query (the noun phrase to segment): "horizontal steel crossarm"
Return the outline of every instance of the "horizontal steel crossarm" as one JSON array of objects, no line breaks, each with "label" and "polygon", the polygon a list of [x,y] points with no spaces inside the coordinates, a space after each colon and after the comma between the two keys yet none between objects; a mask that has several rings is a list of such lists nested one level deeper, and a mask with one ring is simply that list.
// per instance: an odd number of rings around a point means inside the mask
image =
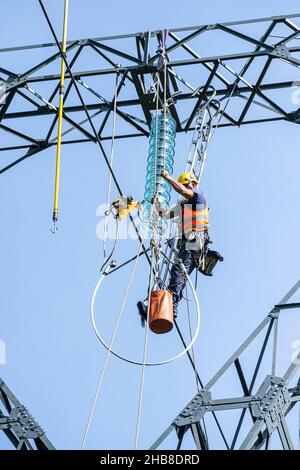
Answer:
[{"label": "horizontal steel crossarm", "polygon": [[[295,14],[274,16],[251,19],[247,20],[233,21],[208,25],[200,25],[194,26],[173,28],[169,30],[173,33],[180,32],[184,32],[196,30],[209,26],[210,30],[216,29],[220,26],[224,26],[226,27],[250,24],[253,23],[253,24],[263,22],[273,21],[278,22],[284,22],[288,23],[290,19],[296,18],[300,18],[300,12]],[[53,42],[48,43],[27,45],[12,47],[1,48],[0,52],[9,52],[32,49],[55,47],[57,45]],[[95,41],[107,41],[125,39],[140,37],[143,38],[145,33],[140,32],[126,34],[105,36],[93,38],[91,38]],[[151,32],[151,37],[153,37],[160,33],[160,29],[155,31]],[[67,44],[71,44],[76,41],[85,41],[86,39],[69,40]]]},{"label": "horizontal steel crossarm", "polygon": [[201,402],[200,400],[198,404],[195,402],[196,396],[173,422],[173,425],[180,427],[192,424],[197,422],[203,418],[206,413],[210,412],[214,412],[224,410],[228,410],[250,408],[254,404],[259,404],[260,400],[251,396],[246,397],[228,398]]},{"label": "horizontal steel crossarm", "polygon": [[[217,61],[231,61],[250,58],[263,57],[270,55],[275,58],[278,56],[272,53],[274,52],[264,51],[253,51],[236,54],[230,54],[218,56],[213,56],[171,61],[167,64],[167,68],[172,68],[198,64],[213,63]],[[47,74],[49,75],[35,76],[36,77],[30,76],[16,79],[9,83],[7,83],[6,90],[8,91],[13,88],[22,86],[26,83],[29,83],[60,80],[60,74]],[[156,73],[157,69],[156,65],[144,64],[139,65],[129,66],[121,66],[118,68],[118,72],[122,73],[129,72],[131,73],[146,74]],[[74,78],[103,75],[114,74],[116,73],[116,67],[112,68],[96,69],[92,70],[74,71],[73,74]],[[290,56],[289,56],[284,59],[285,61],[299,65],[298,60]],[[296,46],[287,49],[289,53],[300,52],[300,46]],[[69,72],[66,72],[66,79],[70,78]]]},{"label": "horizontal steel crossarm", "polygon": [[[56,110],[45,106],[40,106],[39,109],[30,111],[8,113],[4,114],[3,119],[12,119],[45,115],[52,114],[56,114]],[[259,87],[261,91],[265,91],[295,87],[295,81],[290,81],[288,82],[278,82],[263,84]],[[130,100],[117,100],[117,108],[136,106],[140,105],[140,99],[132,99]],[[110,104],[98,102],[100,103],[86,104],[88,110],[107,110]],[[84,108],[80,105],[75,106],[66,106],[64,110],[66,114],[76,112],[82,112]],[[249,86],[238,86],[233,96],[244,93],[251,92],[253,88]],[[194,93],[185,93],[176,97],[176,101],[188,100],[192,99],[196,100]],[[221,97],[226,97],[228,94],[228,88],[225,88],[216,90],[216,96]],[[207,96],[211,96],[212,92],[208,89]]]},{"label": "horizontal steel crossarm", "polygon": [[138,58],[133,56],[113,48],[99,42],[92,39],[91,38],[88,42],[96,47],[100,49],[102,49],[115,55],[117,55],[130,61],[139,64],[143,63],[141,62],[143,61]]},{"label": "horizontal steel crossarm", "polygon": [[288,304],[279,304],[275,305],[275,308],[279,310],[284,310],[289,309],[300,308],[300,303],[290,303]]}]

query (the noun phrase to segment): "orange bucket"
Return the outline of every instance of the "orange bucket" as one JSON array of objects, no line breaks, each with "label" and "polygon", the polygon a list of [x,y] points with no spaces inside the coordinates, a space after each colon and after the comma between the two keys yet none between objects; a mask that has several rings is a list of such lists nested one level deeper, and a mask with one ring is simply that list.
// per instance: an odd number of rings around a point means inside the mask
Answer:
[{"label": "orange bucket", "polygon": [[165,290],[157,290],[152,292],[150,298],[149,327],[153,333],[159,334],[163,334],[168,332],[172,330],[173,326],[173,306],[172,295],[169,291]]}]

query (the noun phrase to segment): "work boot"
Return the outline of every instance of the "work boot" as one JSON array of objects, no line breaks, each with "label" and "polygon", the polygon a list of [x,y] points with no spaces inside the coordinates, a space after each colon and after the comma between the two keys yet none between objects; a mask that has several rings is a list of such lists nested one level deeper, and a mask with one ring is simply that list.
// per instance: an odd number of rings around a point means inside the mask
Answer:
[{"label": "work boot", "polygon": [[147,310],[148,310],[147,306],[143,301],[139,301],[138,303],[137,301],[137,306],[139,314],[141,318],[141,323],[142,327],[144,327],[147,320]]}]

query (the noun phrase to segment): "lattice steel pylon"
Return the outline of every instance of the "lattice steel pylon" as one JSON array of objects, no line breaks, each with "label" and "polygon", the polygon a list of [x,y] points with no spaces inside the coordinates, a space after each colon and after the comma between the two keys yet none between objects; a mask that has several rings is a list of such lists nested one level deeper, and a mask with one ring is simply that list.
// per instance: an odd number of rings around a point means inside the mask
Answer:
[{"label": "lattice steel pylon", "polygon": [[[220,103],[231,98],[230,104],[222,109],[221,119],[216,126],[224,128],[259,123],[285,121],[300,124],[300,103],[287,100],[283,93],[298,85],[296,75],[293,79],[277,81],[279,70],[298,72],[300,47],[299,42],[300,28],[294,21],[300,14],[296,14],[250,20],[220,23],[169,30],[169,43],[166,50],[167,66],[167,81],[160,80],[160,99],[166,94],[170,112],[177,124],[177,133],[194,131],[194,123],[202,103],[214,93]],[[69,66],[66,76],[65,102],[63,118],[65,125],[62,145],[97,142],[107,164],[108,160],[102,142],[113,138],[107,125],[114,107],[123,124],[123,131],[116,134],[115,139],[148,137],[152,113],[155,109],[154,76],[159,73],[157,49],[159,30],[125,35],[69,40],[65,58]],[[273,310],[212,379],[190,402],[152,447],[157,448],[174,428],[177,432],[179,449],[187,430],[191,430],[198,449],[212,448],[202,425],[204,414],[211,413],[214,417],[217,410],[242,409],[242,414],[231,442],[228,442],[223,432],[217,424],[226,448],[236,448],[245,413],[248,409],[254,424],[239,447],[244,449],[268,447],[270,437],[277,428],[284,449],[293,448],[285,419],[300,397],[299,380],[296,387],[288,389],[288,385],[299,369],[298,356],[282,377],[277,377],[275,365],[279,315],[282,310],[299,307],[299,304],[286,304],[290,296],[286,296]],[[56,43],[0,48],[0,76],[1,84],[0,107],[0,152],[21,152],[18,158],[2,166],[0,174],[4,173],[25,160],[58,143],[53,134],[57,121],[58,109],[57,103],[60,76],[57,72],[61,53],[57,50],[42,61],[32,63],[20,73],[15,68],[15,53],[24,54],[22,63],[26,62],[28,51],[42,53],[57,47]],[[235,367],[244,392],[244,397],[213,400],[210,390],[231,366]],[[253,374],[251,384],[247,384],[239,356],[266,326],[267,332]],[[274,345],[271,372],[253,395],[253,390],[272,329],[274,329]],[[74,70],[83,55],[93,61],[93,69]],[[108,86],[116,75],[120,77],[115,104],[113,91]],[[81,90],[86,100],[85,107],[74,93],[74,84]],[[2,400],[10,414],[12,408],[1,388]],[[11,418],[0,416],[0,428],[5,428]],[[23,439],[15,442],[17,448],[24,448],[29,444]],[[97,136],[87,126],[89,120],[96,124]],[[216,35],[216,52],[212,51],[211,35]],[[37,435],[38,444],[45,445],[44,436]],[[121,195],[123,193],[115,176],[114,181]],[[1,62],[1,54],[6,54],[5,67]],[[5,141],[5,136],[12,137],[17,142]],[[81,118],[83,111],[94,114]]]},{"label": "lattice steel pylon", "polygon": [[0,428],[17,450],[54,450],[55,448],[46,436],[44,431],[27,409],[21,404],[1,378],[0,379]]},{"label": "lattice steel pylon", "polygon": [[[278,431],[283,450],[293,450],[298,444],[300,432],[300,423],[294,427],[294,436],[291,436],[286,418],[298,402],[300,407],[300,378],[299,374],[300,362],[300,351],[296,351],[286,372],[280,376],[276,375],[278,328],[278,322],[281,311],[291,309],[300,308],[300,302],[288,303],[289,299],[293,296],[300,287],[300,281],[298,281],[279,303],[275,305],[266,317],[212,378],[193,398],[155,442],[150,449],[157,449],[169,435],[172,431],[176,431],[178,438],[177,449],[180,449],[186,432],[191,431],[197,449],[211,449],[210,438],[219,431],[223,442],[224,449],[232,450],[249,450],[268,449],[270,444],[270,440],[274,432]],[[212,389],[223,377],[230,367],[234,366],[243,392],[243,396],[214,399]],[[230,412],[234,410],[242,410],[234,429],[230,434],[230,442],[218,420],[216,420],[217,427],[203,430],[202,421],[210,413],[216,418],[216,411],[226,411],[230,420]],[[266,329],[261,348],[257,355],[257,360],[254,365],[250,384],[247,383],[241,361],[241,356],[258,336]],[[269,372],[257,387],[257,379],[271,336],[273,331],[272,357],[269,366]],[[247,410],[253,422],[249,429],[244,430],[240,444],[236,448]],[[295,386],[291,387],[291,382],[294,378],[298,375]]]},{"label": "lattice steel pylon", "polygon": [[[232,93],[232,107],[224,112],[219,127],[229,127],[257,123],[283,120],[300,123],[300,107],[289,104],[289,109],[281,103],[280,92],[297,85],[297,79],[286,81],[275,81],[278,75],[278,62],[284,68],[299,67],[300,61],[297,57],[300,51],[298,39],[300,29],[292,19],[299,18],[300,14],[290,15],[173,29],[169,31],[169,44],[166,50],[167,64],[166,91],[171,113],[177,124],[177,132],[193,131],[193,122],[203,98],[212,94],[210,86],[215,86],[217,100],[223,100]],[[119,133],[115,139],[149,136],[151,113],[155,108],[153,77],[158,71],[157,50],[159,31],[138,33],[89,39],[76,39],[68,42],[67,57],[73,77],[87,99],[87,110],[93,112],[91,119],[100,121],[97,134],[101,142],[112,138],[107,126],[108,119],[113,110],[113,94],[107,91],[107,83],[112,82],[111,77],[117,74],[121,77],[117,92],[117,114],[127,126],[135,131]],[[1,151],[26,150],[25,154],[0,169],[1,174],[22,161],[56,144],[56,140],[52,134],[57,121],[58,106],[54,103],[58,96],[60,74],[56,73],[60,56],[59,51],[48,56],[43,61],[32,64],[32,54],[45,52],[56,47],[56,43],[49,43],[0,48],[0,79],[2,83],[2,95],[0,111]],[[96,141],[96,137],[85,126],[87,119],[75,120],[72,115],[85,111],[81,102],[76,103],[73,94],[74,82],[70,81],[70,74],[66,72],[66,84],[64,122],[70,126],[64,133],[64,137],[72,133],[74,138],[64,138],[63,145]],[[31,67],[21,73],[14,70],[16,53],[22,53],[22,59],[25,63],[30,50]],[[83,55],[93,61],[94,68],[87,70],[73,70]],[[211,50],[212,35],[216,35],[218,47],[216,54],[200,55],[201,50]],[[12,135],[21,144],[5,145],[4,134]],[[41,134],[37,136],[32,135],[33,118],[38,119]],[[1,56],[4,52],[9,66],[1,67]],[[252,34],[240,31],[241,28],[255,30]],[[257,114],[250,119],[245,119],[254,109]],[[17,130],[18,122],[22,122],[22,131]],[[191,73],[198,78],[195,84],[195,78],[189,80]],[[161,80],[161,98],[164,92]],[[47,74],[41,75],[42,70],[47,70]],[[19,109],[10,110],[13,105]],[[23,129],[28,125],[28,133]],[[232,44],[232,39],[236,39],[236,43]],[[220,53],[223,48],[227,53]]]}]

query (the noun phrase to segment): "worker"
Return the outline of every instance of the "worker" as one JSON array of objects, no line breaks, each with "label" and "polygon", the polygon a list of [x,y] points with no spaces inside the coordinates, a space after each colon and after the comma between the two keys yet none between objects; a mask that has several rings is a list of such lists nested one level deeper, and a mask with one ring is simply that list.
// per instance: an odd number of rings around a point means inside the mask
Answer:
[{"label": "worker", "polygon": [[168,288],[172,292],[174,318],[177,318],[178,304],[183,296],[183,291],[185,287],[187,280],[182,263],[188,275],[202,262],[209,239],[208,231],[209,227],[209,211],[207,201],[202,191],[197,189],[198,181],[196,177],[191,173],[182,173],[177,181],[170,176],[167,171],[163,170],[161,175],[165,180],[169,182],[173,189],[183,197],[183,199],[180,204],[165,211],[154,198],[153,202],[155,205],[156,209],[162,217],[169,219],[179,217],[178,229],[177,256],[171,270],[170,278]]}]

